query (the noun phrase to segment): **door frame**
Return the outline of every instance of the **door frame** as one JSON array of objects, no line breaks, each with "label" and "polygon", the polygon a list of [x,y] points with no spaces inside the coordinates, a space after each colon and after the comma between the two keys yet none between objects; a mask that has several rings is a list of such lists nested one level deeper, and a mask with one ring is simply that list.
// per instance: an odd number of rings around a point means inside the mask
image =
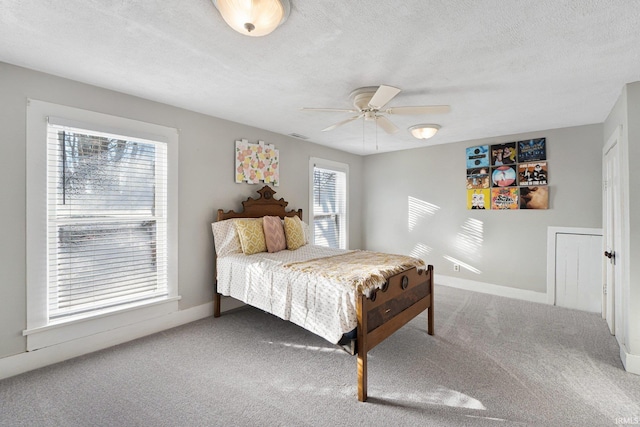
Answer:
[{"label": "door frame", "polygon": [[[625,206],[626,206],[625,191],[624,191],[626,179],[622,160],[624,156],[622,136],[622,125],[618,125],[607,140],[602,150],[602,212],[603,234],[603,253],[608,250],[607,244],[608,240],[607,229],[607,174],[606,157],[612,148],[617,145],[617,161],[614,166],[617,167],[616,182],[619,202],[616,207],[614,225],[614,249],[616,253],[614,275],[614,289],[607,289],[607,293],[603,295],[603,312],[602,316],[606,319],[612,334],[616,336],[618,343],[623,345],[626,339],[626,332],[624,322],[625,313],[623,300],[626,292],[623,281],[626,264],[626,253],[628,248],[624,233],[626,221]],[[607,269],[610,261],[603,256],[603,284],[608,285]]]}]

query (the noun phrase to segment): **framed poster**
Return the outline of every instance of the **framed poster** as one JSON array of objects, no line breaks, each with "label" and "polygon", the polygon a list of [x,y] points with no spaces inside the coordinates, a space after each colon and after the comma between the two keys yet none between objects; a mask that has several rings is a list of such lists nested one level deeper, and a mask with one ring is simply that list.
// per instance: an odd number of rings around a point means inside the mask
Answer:
[{"label": "framed poster", "polygon": [[526,187],[520,187],[520,209],[548,209],[549,203],[549,186],[528,186]]},{"label": "framed poster", "polygon": [[482,189],[490,187],[489,170],[488,166],[483,168],[469,169],[467,171],[467,189]]},{"label": "framed poster", "polygon": [[467,190],[467,209],[474,210],[479,209],[483,210],[486,209],[490,209],[490,189],[486,188],[487,189],[479,189]]},{"label": "framed poster", "polygon": [[490,146],[486,145],[471,147],[466,148],[466,168],[469,169],[484,167],[489,167],[489,147]]},{"label": "framed poster", "polygon": [[537,138],[539,139],[534,139],[519,141],[517,142],[518,152],[518,162],[523,163],[543,160],[547,160],[546,151],[546,138]]},{"label": "framed poster", "polygon": [[518,178],[520,186],[526,186],[547,185],[547,162],[542,162],[522,163],[518,165]]},{"label": "framed poster", "polygon": [[508,187],[504,188],[491,188],[491,210],[513,210],[518,209],[518,198],[519,192],[517,187]]},{"label": "framed poster", "polygon": [[491,166],[509,165],[514,164],[517,162],[516,142],[511,142],[509,143],[497,144],[491,145]]},{"label": "framed poster", "polygon": [[513,165],[505,165],[492,168],[491,177],[491,187],[502,187],[517,186],[517,180],[516,167]]}]

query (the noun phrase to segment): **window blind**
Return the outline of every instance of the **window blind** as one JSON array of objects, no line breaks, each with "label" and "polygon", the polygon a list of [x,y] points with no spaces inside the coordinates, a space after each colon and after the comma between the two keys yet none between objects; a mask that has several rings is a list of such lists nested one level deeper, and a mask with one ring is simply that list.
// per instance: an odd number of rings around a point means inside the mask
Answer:
[{"label": "window blind", "polygon": [[97,311],[165,296],[168,294],[167,271],[167,143],[136,138],[51,123],[47,127],[47,219],[48,317],[50,321],[73,316],[89,315]]},{"label": "window blind", "polygon": [[346,248],[346,173],[344,172],[314,166],[313,173],[313,214],[314,244],[319,245],[337,248]]}]

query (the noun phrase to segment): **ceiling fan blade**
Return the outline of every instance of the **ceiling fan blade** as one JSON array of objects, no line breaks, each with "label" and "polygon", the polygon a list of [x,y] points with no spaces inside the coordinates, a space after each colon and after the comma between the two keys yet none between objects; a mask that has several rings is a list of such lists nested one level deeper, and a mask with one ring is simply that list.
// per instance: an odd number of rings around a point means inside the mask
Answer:
[{"label": "ceiling fan blade", "polygon": [[388,103],[392,99],[402,90],[391,86],[381,85],[377,90],[369,102],[369,106],[373,109],[378,110]]},{"label": "ceiling fan blade", "polygon": [[380,127],[386,132],[390,134],[392,134],[398,131],[399,130],[397,126],[393,124],[390,120],[383,116],[376,116],[376,124]]},{"label": "ceiling fan blade", "polygon": [[328,112],[349,112],[354,113],[358,112],[357,110],[353,109],[348,109],[328,108],[310,108],[304,107],[300,110],[307,111]]},{"label": "ceiling fan blade", "polygon": [[450,106],[446,105],[436,105],[432,106],[420,106],[398,107],[393,107],[384,111],[389,114],[404,115],[410,115],[433,114],[445,114],[450,112],[451,110]]},{"label": "ceiling fan blade", "polygon": [[365,114],[359,114],[361,115],[357,115],[345,120],[337,123],[324,129],[322,129],[323,133],[325,131],[329,131],[355,120],[363,116]]}]

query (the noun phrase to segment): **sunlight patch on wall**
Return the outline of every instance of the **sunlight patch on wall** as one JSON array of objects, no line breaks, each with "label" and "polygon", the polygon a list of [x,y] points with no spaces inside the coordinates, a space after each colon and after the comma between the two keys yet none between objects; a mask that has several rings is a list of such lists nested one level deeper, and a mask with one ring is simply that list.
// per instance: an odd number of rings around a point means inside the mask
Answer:
[{"label": "sunlight patch on wall", "polygon": [[441,208],[438,206],[430,203],[410,196],[408,198],[408,230],[412,231],[420,219],[424,218],[428,216],[432,216]]},{"label": "sunlight patch on wall", "polygon": [[457,235],[456,244],[456,248],[465,255],[475,259],[481,258],[481,252],[483,241],[483,222],[469,217],[462,226],[462,230]]},{"label": "sunlight patch on wall", "polygon": [[411,251],[409,255],[416,258],[423,259],[425,258],[432,252],[433,248],[422,243],[417,243]]},{"label": "sunlight patch on wall", "polygon": [[446,255],[442,257],[454,264],[456,264],[460,265],[460,267],[472,272],[476,274],[481,274],[482,272],[478,269],[453,257]]}]

